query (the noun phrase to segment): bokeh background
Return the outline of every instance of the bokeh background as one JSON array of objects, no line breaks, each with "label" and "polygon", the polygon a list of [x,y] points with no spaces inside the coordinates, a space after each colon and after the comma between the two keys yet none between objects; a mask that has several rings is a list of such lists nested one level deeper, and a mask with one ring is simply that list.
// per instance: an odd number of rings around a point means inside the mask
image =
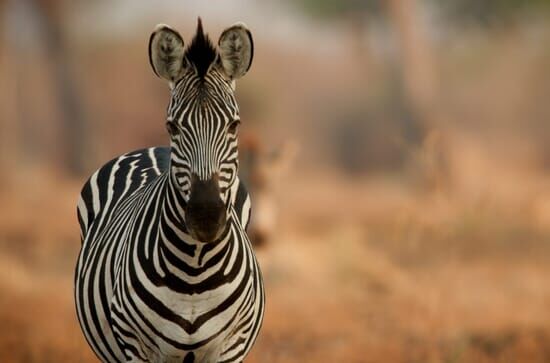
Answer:
[{"label": "bokeh background", "polygon": [[73,306],[73,271],[80,244],[75,209],[79,189],[89,174],[112,157],[134,149],[167,143],[164,121],[169,89],[150,70],[146,51],[149,34],[157,23],[171,24],[190,42],[199,14],[214,41],[224,27],[244,20],[254,33],[256,55],[250,72],[236,86],[242,119],[241,136],[242,174],[251,186],[255,207],[253,231],[267,289],[267,307],[263,330],[247,362],[550,362],[550,1],[492,0],[233,0],[229,1],[65,0],[1,0],[0,5],[0,315],[0,362],[96,362],[79,329]]}]

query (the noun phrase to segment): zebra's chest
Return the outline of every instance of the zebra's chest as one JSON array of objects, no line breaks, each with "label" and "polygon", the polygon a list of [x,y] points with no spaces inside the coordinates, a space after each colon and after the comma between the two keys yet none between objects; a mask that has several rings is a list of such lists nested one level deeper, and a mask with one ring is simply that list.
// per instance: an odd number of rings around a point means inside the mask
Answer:
[{"label": "zebra's chest", "polygon": [[[176,291],[166,286],[158,286],[152,283],[146,283],[147,279],[143,277],[139,280],[145,284],[141,288],[147,289],[147,295],[137,287],[130,288],[122,300],[131,301],[134,307],[128,309],[122,316],[134,316],[136,320],[136,328],[133,332],[137,337],[141,347],[150,362],[169,362],[176,361],[181,362],[189,352],[193,352],[196,362],[216,362],[230,343],[237,330],[240,321],[239,308],[247,298],[239,292],[243,281],[228,281],[215,288],[201,292],[187,293]],[[125,304],[117,303],[118,307]],[[140,314],[135,315],[136,309]],[[129,321],[127,325],[132,326]]]},{"label": "zebra's chest", "polygon": [[[157,335],[155,340],[160,350],[154,353],[159,355],[159,361],[177,361],[184,358],[188,351],[193,351],[197,362],[217,362],[226,341],[233,331],[237,322],[235,318],[234,307],[220,314],[215,311],[229,295],[228,291],[207,292],[198,296],[184,296],[168,293],[160,298],[165,301],[167,307],[175,313],[179,321],[175,322],[158,316],[153,316],[151,322],[158,331],[162,332],[162,336]],[[176,346],[179,342],[180,347]]]}]

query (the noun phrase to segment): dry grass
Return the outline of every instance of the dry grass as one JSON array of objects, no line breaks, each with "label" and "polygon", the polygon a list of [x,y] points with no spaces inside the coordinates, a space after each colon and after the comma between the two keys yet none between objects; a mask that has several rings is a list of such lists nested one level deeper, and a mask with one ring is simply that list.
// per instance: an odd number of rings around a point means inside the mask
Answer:
[{"label": "dry grass", "polygon": [[[523,198],[473,199],[422,194],[390,182],[352,182],[328,178],[308,189],[306,177],[303,183],[298,179],[282,201],[284,207],[294,211],[292,218],[285,218],[281,235],[258,253],[267,287],[267,308],[263,329],[248,362],[446,362],[550,362],[550,247],[550,230],[543,228],[546,210],[540,196],[534,204],[528,192]],[[0,362],[94,362],[95,358],[80,333],[72,302],[73,265],[80,247],[74,205],[80,184],[54,175],[34,171],[23,178],[26,182],[4,188],[0,213]],[[342,190],[338,200],[329,192]]]}]

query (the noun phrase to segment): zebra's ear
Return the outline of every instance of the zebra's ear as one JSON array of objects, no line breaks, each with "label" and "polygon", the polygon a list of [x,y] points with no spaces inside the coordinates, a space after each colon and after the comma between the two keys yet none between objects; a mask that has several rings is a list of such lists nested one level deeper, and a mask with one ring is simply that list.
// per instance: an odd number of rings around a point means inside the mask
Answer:
[{"label": "zebra's ear", "polygon": [[172,83],[178,80],[183,76],[185,68],[184,51],[184,42],[179,33],[168,26],[163,24],[158,24],[150,37],[149,44],[149,57],[150,63],[156,75]]},{"label": "zebra's ear", "polygon": [[254,51],[252,35],[244,23],[237,23],[223,31],[218,41],[219,51],[219,63],[220,67],[227,77],[233,80],[242,77],[249,69],[251,65]]}]

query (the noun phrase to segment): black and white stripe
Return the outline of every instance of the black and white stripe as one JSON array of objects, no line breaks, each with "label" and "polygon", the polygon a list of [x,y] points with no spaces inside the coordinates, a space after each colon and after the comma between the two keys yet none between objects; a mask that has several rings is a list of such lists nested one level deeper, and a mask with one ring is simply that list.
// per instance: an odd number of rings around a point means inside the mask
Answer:
[{"label": "black and white stripe", "polygon": [[[158,147],[135,151],[113,159],[93,174],[84,186],[78,204],[78,217],[81,229],[82,246],[75,273],[75,296],[78,319],[88,342],[100,359],[105,362],[241,362],[253,345],[263,319],[264,293],[260,270],[245,231],[250,217],[250,201],[247,191],[238,179],[237,136],[235,125],[239,118],[231,82],[218,67],[210,67],[205,75],[190,67],[182,78],[174,82],[167,118],[171,140],[170,147]],[[220,195],[227,209],[227,220],[216,241],[205,243],[194,238],[186,223],[185,213],[193,178],[207,179],[217,176]]]}]

